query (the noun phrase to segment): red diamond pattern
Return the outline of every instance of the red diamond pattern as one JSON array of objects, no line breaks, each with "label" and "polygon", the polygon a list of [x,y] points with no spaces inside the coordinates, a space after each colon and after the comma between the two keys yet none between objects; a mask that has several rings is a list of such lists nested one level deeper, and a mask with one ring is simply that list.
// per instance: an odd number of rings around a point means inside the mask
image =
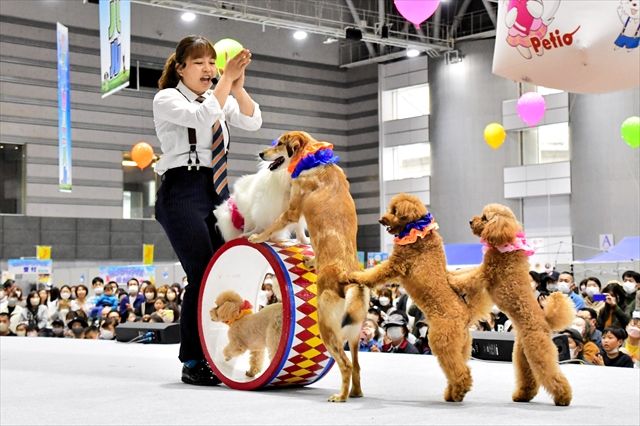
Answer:
[{"label": "red diamond pattern", "polygon": [[[296,322],[304,328],[307,329],[316,324],[316,321],[309,317],[310,316],[306,316],[303,318]],[[305,352],[303,351],[302,351],[300,352]]]},{"label": "red diamond pattern", "polygon": [[287,270],[290,270],[288,271],[295,274],[301,276],[310,271],[308,271],[297,266],[300,262],[299,260],[296,260],[296,266],[293,267]]},{"label": "red diamond pattern", "polygon": [[[299,333],[295,336],[300,339],[302,341],[307,341],[314,337],[315,337],[315,335],[306,329]],[[292,360],[292,362],[298,362]]]},{"label": "red diamond pattern", "polygon": [[306,343],[304,342],[301,343],[293,347],[292,349],[301,354],[311,349],[312,349],[312,347]]},{"label": "red diamond pattern", "polygon": [[300,291],[296,293],[295,292],[295,296],[307,302],[315,297],[315,294],[305,289],[304,289]]},{"label": "red diamond pattern", "polygon": [[293,281],[293,283],[301,287],[305,288],[312,284],[311,282],[306,279],[302,277],[300,277]]},{"label": "red diamond pattern", "polygon": [[304,303],[297,308],[297,310],[305,314],[305,315],[309,315],[314,311],[317,309],[314,306],[307,303]]},{"label": "red diamond pattern", "polygon": [[312,358],[311,357],[311,361],[318,362],[318,363],[330,358],[322,353],[318,355]]}]

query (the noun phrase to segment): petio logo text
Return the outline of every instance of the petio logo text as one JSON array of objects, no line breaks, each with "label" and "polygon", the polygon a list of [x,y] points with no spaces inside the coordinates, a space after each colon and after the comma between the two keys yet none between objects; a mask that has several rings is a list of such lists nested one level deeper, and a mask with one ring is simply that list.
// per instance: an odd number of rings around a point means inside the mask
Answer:
[{"label": "petio logo text", "polygon": [[531,45],[537,54],[542,50],[540,49],[549,50],[565,46],[570,46],[573,42],[573,36],[580,28],[580,26],[572,32],[561,35],[559,30],[552,31],[547,34],[549,38],[539,38],[534,36],[530,37]]}]

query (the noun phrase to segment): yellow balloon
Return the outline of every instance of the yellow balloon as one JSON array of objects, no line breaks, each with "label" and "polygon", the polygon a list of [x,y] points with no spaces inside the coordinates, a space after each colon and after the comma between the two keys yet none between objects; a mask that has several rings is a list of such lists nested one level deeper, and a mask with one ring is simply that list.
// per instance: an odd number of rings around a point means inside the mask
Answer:
[{"label": "yellow balloon", "polygon": [[486,142],[490,147],[494,149],[498,149],[504,142],[506,138],[506,132],[503,126],[497,123],[490,123],[485,127],[484,132],[484,138]]}]

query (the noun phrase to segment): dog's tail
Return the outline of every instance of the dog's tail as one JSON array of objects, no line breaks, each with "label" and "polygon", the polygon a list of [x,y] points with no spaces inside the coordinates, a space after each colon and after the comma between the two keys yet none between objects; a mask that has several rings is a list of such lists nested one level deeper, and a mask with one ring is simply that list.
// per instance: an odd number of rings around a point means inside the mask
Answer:
[{"label": "dog's tail", "polygon": [[370,292],[369,288],[363,285],[353,284],[346,287],[345,292],[345,311],[341,323],[342,328],[353,326],[357,326],[359,332],[361,325],[366,318],[366,315],[368,311],[370,296]]},{"label": "dog's tail", "polygon": [[235,228],[232,219],[232,213],[229,205],[227,202],[223,202],[214,209],[213,213],[216,218],[216,225],[225,241],[229,241],[240,237],[243,232]]},{"label": "dog's tail", "polygon": [[544,309],[544,313],[546,321],[552,331],[560,331],[568,328],[571,324],[575,316],[575,311],[573,303],[567,296],[559,292],[555,292],[547,297],[547,303]]}]

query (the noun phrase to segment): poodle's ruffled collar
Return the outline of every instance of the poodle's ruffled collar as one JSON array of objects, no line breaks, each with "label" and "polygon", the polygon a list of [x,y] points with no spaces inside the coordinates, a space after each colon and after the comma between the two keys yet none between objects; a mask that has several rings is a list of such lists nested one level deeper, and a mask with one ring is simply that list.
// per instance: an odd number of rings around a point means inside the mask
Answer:
[{"label": "poodle's ruffled collar", "polygon": [[516,251],[524,251],[527,256],[533,255],[536,251],[527,243],[524,232],[518,232],[515,239],[512,243],[508,243],[497,247],[494,247],[488,244],[485,240],[480,240],[483,245],[483,254],[487,252],[490,248],[494,248],[500,252],[500,253],[504,253]]},{"label": "poodle's ruffled collar", "polygon": [[422,238],[429,234],[432,230],[436,230],[440,227],[435,221],[431,213],[427,213],[426,215],[415,221],[408,223],[404,228],[394,239],[394,244],[403,245],[411,244],[416,242],[418,238]]},{"label": "poodle's ruffled collar", "polygon": [[224,321],[224,323],[230,326],[231,325],[245,316],[253,313],[253,308],[250,302],[246,300],[243,300],[243,304],[240,307],[240,312],[239,316],[235,319]]}]

